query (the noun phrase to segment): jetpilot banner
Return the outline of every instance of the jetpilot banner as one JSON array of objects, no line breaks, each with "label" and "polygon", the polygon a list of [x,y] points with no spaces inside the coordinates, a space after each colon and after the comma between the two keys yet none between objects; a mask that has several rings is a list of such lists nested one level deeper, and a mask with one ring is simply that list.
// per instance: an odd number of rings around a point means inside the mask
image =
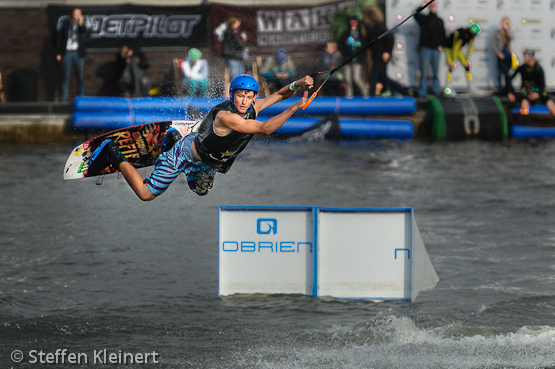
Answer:
[{"label": "jetpilot banner", "polygon": [[[87,6],[81,7],[90,36],[87,42],[87,48],[117,48],[125,43],[142,47],[174,47],[178,46],[193,47],[200,47],[208,45],[208,7],[204,6],[176,7],[166,7],[123,5],[116,6]],[[63,20],[69,18],[72,8],[67,6],[48,6],[47,11],[51,31],[54,35]]]},{"label": "jetpilot banner", "polygon": [[241,19],[240,31],[245,32],[247,36],[249,47],[249,55],[263,55],[274,54],[278,48],[283,48],[290,52],[312,52],[321,50],[324,43],[333,39],[331,32],[331,26],[336,12],[357,6],[357,1],[338,1],[316,6],[288,7],[240,7],[215,4],[210,4],[212,27],[213,48],[218,55],[221,51],[221,41],[227,26],[226,21],[232,14]]}]

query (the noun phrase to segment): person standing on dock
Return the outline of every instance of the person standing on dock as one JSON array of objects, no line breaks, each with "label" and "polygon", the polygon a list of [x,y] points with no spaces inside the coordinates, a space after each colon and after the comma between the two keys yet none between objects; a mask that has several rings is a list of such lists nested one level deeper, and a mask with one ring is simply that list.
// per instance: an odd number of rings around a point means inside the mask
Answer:
[{"label": "person standing on dock", "polygon": [[231,79],[237,75],[245,73],[245,68],[244,64],[245,58],[245,52],[247,48],[247,38],[245,33],[240,31],[241,20],[232,14],[227,21],[227,28],[223,35],[222,48],[222,57],[224,58],[229,71],[229,78]]},{"label": "person standing on dock", "polygon": [[[508,95],[509,101],[513,102],[520,101],[521,105],[520,112],[523,115],[528,115],[530,105],[544,103],[553,116],[555,113],[555,104],[552,98],[545,89],[545,76],[543,68],[535,59],[535,51],[527,48],[524,52],[524,64],[518,67],[513,75],[511,76],[509,85],[510,91]],[[516,95],[511,82],[519,73],[521,76],[522,82],[520,91]]]},{"label": "person standing on dock", "polygon": [[324,72],[316,76],[316,80],[321,85],[325,80],[329,78],[325,84],[320,88],[322,89],[321,94],[324,96],[338,96],[342,94],[342,87],[343,75],[341,71],[337,71],[330,76],[330,71],[340,65],[342,56],[338,49],[338,44],[334,41],[327,41],[319,58],[318,70]]},{"label": "person standing on dock", "polygon": [[[430,12],[427,16],[420,13],[415,14],[414,18],[420,27],[420,41],[419,45],[420,67],[420,82],[418,92],[418,97],[425,97],[431,89],[432,94],[437,96],[440,95],[439,78],[439,63],[441,54],[445,41],[445,32],[444,21],[437,16],[436,3],[432,2],[428,7]],[[430,83],[430,71],[432,80]]]},{"label": "person standing on dock", "polygon": [[62,67],[62,92],[61,101],[65,102],[69,100],[69,86],[72,67],[74,67],[76,72],[78,95],[84,95],[84,79],[85,57],[86,51],[85,42],[88,32],[82,12],[81,8],[73,8],[69,19],[63,21],[58,27],[56,37],[56,58]]},{"label": "person standing on dock", "polygon": [[[370,49],[371,53],[372,63],[369,76],[369,96],[384,96],[396,92],[407,97],[410,93],[408,88],[389,78],[387,74],[387,67],[391,59],[392,52],[394,45],[394,35],[391,33],[378,42],[375,42]],[[363,21],[366,28],[365,32],[367,40],[375,40],[388,31],[385,22],[385,18],[383,13],[377,6],[366,6],[362,9],[363,17]]]},{"label": "person standing on dock", "polygon": [[[365,28],[360,26],[358,19],[354,18],[350,18],[348,25],[348,28],[340,38],[339,42],[341,54],[345,57],[349,57],[355,54],[361,50],[363,46],[363,40],[365,37]],[[363,55],[355,58],[344,66],[344,71],[346,91],[345,97],[354,97],[354,85],[358,86],[361,96],[368,97],[368,89],[365,84],[363,76]]]},{"label": "person standing on dock", "polygon": [[508,94],[508,89],[510,74],[512,67],[512,55],[510,45],[514,37],[511,27],[511,22],[508,17],[503,17],[501,24],[501,28],[494,33],[492,40],[491,47],[497,58],[498,78],[498,94],[502,96]]}]

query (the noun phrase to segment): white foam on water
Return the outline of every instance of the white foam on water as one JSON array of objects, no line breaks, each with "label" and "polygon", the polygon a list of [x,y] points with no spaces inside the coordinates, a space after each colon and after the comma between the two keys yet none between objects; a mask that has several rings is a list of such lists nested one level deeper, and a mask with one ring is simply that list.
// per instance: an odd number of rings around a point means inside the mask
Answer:
[{"label": "white foam on water", "polygon": [[498,333],[498,329],[486,327],[474,327],[455,324],[433,328],[418,328],[414,321],[407,317],[388,316],[379,320],[354,326],[336,326],[326,331],[314,333],[286,342],[280,342],[255,348],[237,355],[238,362],[247,365],[254,365],[258,368],[398,368],[440,368],[461,369],[484,368],[507,368],[532,369],[553,367],[555,363],[555,327],[547,326],[523,327],[513,332]]}]

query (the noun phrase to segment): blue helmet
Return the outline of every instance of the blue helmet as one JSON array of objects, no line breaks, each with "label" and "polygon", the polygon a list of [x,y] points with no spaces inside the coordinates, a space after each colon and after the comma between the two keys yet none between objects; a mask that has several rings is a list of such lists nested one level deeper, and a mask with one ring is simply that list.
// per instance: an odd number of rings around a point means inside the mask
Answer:
[{"label": "blue helmet", "polygon": [[258,95],[259,87],[258,83],[255,78],[250,75],[246,74],[241,74],[236,76],[231,80],[229,90],[230,96],[232,96],[234,91],[239,89],[244,90],[249,90],[254,92]]}]

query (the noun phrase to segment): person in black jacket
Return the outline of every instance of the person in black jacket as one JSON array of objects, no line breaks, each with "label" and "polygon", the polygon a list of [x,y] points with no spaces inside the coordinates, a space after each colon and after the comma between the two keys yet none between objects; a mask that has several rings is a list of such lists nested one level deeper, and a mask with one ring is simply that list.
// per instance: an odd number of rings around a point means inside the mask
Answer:
[{"label": "person in black jacket", "polygon": [[[369,94],[371,96],[381,95],[389,88],[403,95],[409,95],[409,89],[388,78],[387,73],[387,65],[390,61],[394,43],[394,34],[390,34],[374,43],[370,49],[371,51],[372,66],[370,71],[369,82],[370,87]],[[380,9],[374,6],[367,6],[362,9],[366,31],[367,43],[375,40],[387,31],[385,24],[385,19],[383,14]]]},{"label": "person in black jacket", "polygon": [[73,8],[69,19],[64,20],[58,27],[56,41],[56,60],[61,63],[62,69],[62,101],[68,101],[69,97],[69,86],[71,70],[73,66],[76,72],[78,95],[84,95],[84,77],[85,57],[86,51],[85,39],[88,34],[88,31],[85,25],[85,21],[80,8]]},{"label": "person in black jacket", "polygon": [[247,46],[247,38],[245,33],[240,31],[239,28],[241,24],[241,20],[235,16],[230,16],[227,21],[227,28],[223,36],[222,49],[222,55],[226,61],[226,63],[229,68],[230,79],[245,72],[243,63]]},{"label": "person in black jacket", "polygon": [[127,45],[122,45],[117,55],[116,64],[116,70],[120,95],[124,97],[130,97],[149,96],[149,92],[151,88],[151,83],[146,73],[146,69],[150,66],[147,57],[139,51],[137,52],[131,47]]},{"label": "person in black jacket", "polygon": [[[431,2],[428,7],[430,14],[424,15],[419,12],[414,15],[415,19],[420,27],[420,41],[419,45],[420,67],[421,72],[418,93],[418,97],[425,97],[430,89],[433,95],[440,95],[439,78],[439,63],[441,54],[445,41],[445,30],[443,20],[437,16],[436,7],[436,2]],[[431,72],[432,81],[430,84],[430,70]]]}]

